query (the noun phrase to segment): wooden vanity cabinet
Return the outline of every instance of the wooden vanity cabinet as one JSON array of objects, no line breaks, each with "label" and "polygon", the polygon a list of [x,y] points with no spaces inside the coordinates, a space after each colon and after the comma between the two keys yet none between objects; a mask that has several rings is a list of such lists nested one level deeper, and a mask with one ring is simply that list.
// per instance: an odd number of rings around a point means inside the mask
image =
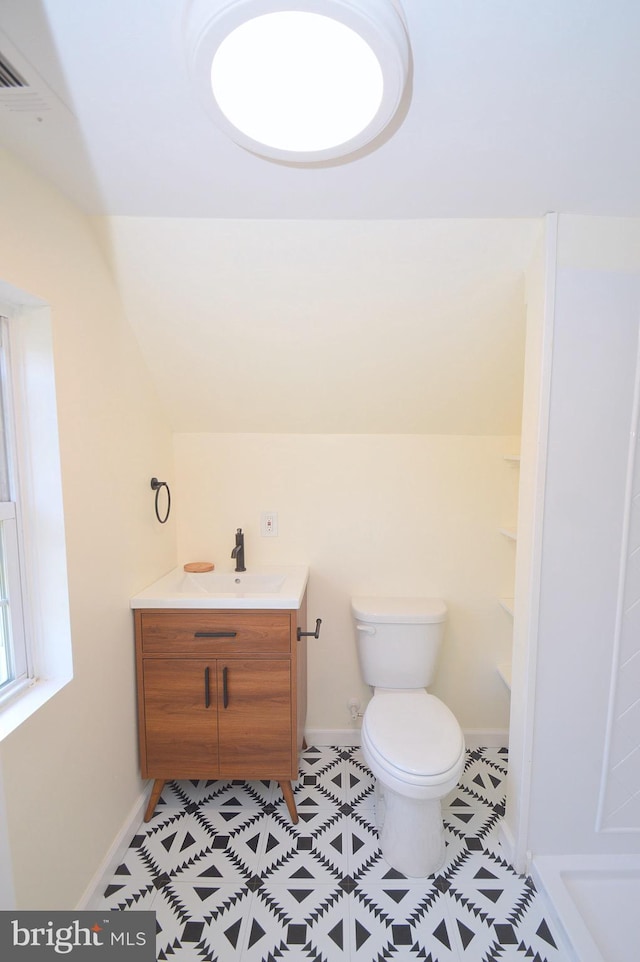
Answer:
[{"label": "wooden vanity cabinet", "polygon": [[306,639],[297,640],[298,626],[304,626],[305,604],[298,611],[267,610],[139,609],[134,612],[135,624],[140,761],[142,776],[155,780],[144,821],[150,820],[165,782],[174,779],[273,779],[279,782],[293,822],[298,820],[290,781],[298,778],[298,755],[302,746],[306,707]]}]

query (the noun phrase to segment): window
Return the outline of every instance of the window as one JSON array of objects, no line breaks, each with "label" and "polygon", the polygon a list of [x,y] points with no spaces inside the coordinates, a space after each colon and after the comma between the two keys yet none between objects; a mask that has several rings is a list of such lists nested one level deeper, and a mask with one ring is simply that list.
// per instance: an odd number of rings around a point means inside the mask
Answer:
[{"label": "window", "polygon": [[12,696],[29,682],[30,675],[27,642],[24,620],[23,579],[21,573],[17,468],[13,414],[11,372],[9,349],[9,330],[7,318],[0,316],[0,704],[7,698]]},{"label": "window", "polygon": [[51,315],[48,304],[0,280],[0,505],[0,741],[6,737],[73,679],[73,671],[64,522]]}]

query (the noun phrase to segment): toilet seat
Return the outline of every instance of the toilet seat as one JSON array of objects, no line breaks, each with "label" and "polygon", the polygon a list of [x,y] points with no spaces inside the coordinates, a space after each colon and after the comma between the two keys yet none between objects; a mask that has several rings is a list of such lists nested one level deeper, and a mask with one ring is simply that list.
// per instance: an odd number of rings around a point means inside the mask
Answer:
[{"label": "toilet seat", "polygon": [[436,697],[423,690],[388,691],[378,689],[366,710],[363,720],[362,732],[363,746],[375,767],[387,773],[393,780],[415,787],[434,788],[438,785],[449,782],[453,775],[459,775],[464,757],[464,738],[456,718],[447,706]]}]

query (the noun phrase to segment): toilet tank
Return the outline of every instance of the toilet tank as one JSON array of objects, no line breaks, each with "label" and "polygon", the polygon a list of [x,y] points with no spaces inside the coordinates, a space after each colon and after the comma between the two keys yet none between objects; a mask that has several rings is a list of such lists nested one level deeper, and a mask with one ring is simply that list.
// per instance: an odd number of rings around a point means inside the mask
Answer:
[{"label": "toilet tank", "polygon": [[443,600],[431,598],[356,597],[352,599],[351,606],[360,666],[364,681],[373,687],[398,689],[424,688],[429,686],[434,675],[444,632],[447,608]]}]

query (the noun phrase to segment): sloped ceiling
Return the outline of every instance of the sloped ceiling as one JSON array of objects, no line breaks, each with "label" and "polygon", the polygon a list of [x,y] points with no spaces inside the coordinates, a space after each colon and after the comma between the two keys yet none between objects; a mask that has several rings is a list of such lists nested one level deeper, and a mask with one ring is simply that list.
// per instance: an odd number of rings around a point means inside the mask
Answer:
[{"label": "sloped ceiling", "polygon": [[541,225],[536,221],[271,221],[114,218],[100,224],[126,308],[177,431],[376,432],[470,434],[517,434],[519,430],[524,342],[524,300],[523,267],[530,259]]},{"label": "sloped ceiling", "polygon": [[0,51],[25,75],[30,89],[0,94],[0,143],[57,186],[94,219],[130,319],[177,431],[423,431],[463,433],[508,433],[517,429],[524,329],[523,278],[541,217],[549,210],[640,217],[640,5],[634,0],[491,0],[402,0],[413,52],[414,72],[412,101],[401,127],[387,143],[356,162],[318,169],[296,169],[258,159],[232,143],[213,127],[191,88],[181,35],[186,0],[90,0],[1,0]]}]

